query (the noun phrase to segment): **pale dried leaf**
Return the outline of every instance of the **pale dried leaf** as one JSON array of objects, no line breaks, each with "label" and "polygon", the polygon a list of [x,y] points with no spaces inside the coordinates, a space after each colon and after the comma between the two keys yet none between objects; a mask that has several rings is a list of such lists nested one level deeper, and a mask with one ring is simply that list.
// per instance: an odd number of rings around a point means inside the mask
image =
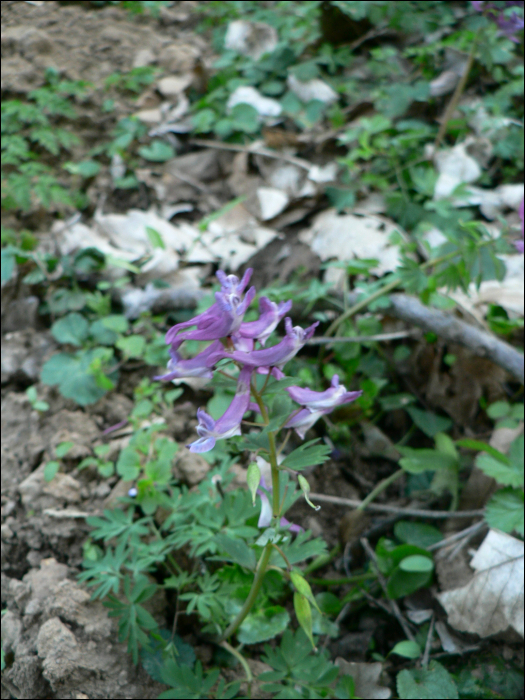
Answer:
[{"label": "pale dried leaf", "polygon": [[352,676],[355,686],[355,697],[375,699],[387,699],[391,697],[391,689],[378,685],[383,668],[381,662],[367,663],[348,662],[339,657],[335,662],[341,668],[341,673]]},{"label": "pale dried leaf", "polygon": [[257,189],[257,196],[259,203],[261,214],[261,219],[265,221],[273,218],[282,212],[286,208],[290,201],[288,195],[284,192],[275,188],[261,187]]},{"label": "pale dried leaf", "polygon": [[229,50],[233,50],[243,55],[249,56],[256,60],[266,53],[272,52],[277,47],[278,36],[276,30],[271,26],[265,23],[259,22],[252,22],[245,20],[237,20],[229,23],[225,38],[225,48]]},{"label": "pale dried leaf", "polygon": [[157,84],[158,91],[165,97],[170,98],[176,97],[192,84],[193,77],[191,73],[180,76],[166,76],[160,79]]},{"label": "pale dried leaf", "polygon": [[329,104],[337,101],[338,95],[328,84],[321,80],[316,78],[308,81],[300,81],[291,73],[287,79],[287,83],[290,90],[301,100],[306,103],[312,100],[317,100],[326,104]]},{"label": "pale dried leaf", "polygon": [[457,629],[486,637],[506,630],[511,627],[524,637],[524,543],[510,535],[491,529],[471,562],[471,566],[476,572],[469,583],[463,587],[447,591],[436,596],[447,612],[449,624]]},{"label": "pale dried leaf", "polygon": [[400,261],[398,247],[389,243],[389,238],[392,233],[400,230],[393,222],[387,218],[376,216],[357,216],[353,214],[338,215],[335,209],[328,209],[317,216],[312,226],[299,235],[299,240],[311,246],[312,251],[316,253],[323,261],[333,258],[340,260],[347,261],[354,259],[369,259],[373,258],[379,261],[373,272],[379,275],[396,269]]},{"label": "pale dried leaf", "polygon": [[466,151],[469,144],[465,141],[456,145],[451,149],[442,150],[434,154],[434,162],[439,175],[435,185],[434,194],[434,199],[438,200],[449,196],[457,186],[463,183],[471,183],[477,180],[481,174],[481,168],[477,161]]},{"label": "pale dried leaf", "polygon": [[228,110],[231,110],[235,106],[242,103],[248,104],[254,108],[261,117],[275,117],[281,114],[282,108],[279,102],[271,98],[265,97],[257,90],[250,86],[239,86],[230,96],[227,103]]}]

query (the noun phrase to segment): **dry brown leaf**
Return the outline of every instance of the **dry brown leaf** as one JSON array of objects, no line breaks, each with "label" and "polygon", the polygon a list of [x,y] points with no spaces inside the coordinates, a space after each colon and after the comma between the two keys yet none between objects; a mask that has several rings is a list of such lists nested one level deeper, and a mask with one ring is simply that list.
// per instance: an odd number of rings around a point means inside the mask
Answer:
[{"label": "dry brown leaf", "polygon": [[510,535],[491,529],[470,564],[475,572],[470,582],[464,586],[437,594],[438,599],[447,612],[449,624],[457,629],[486,637],[504,631],[511,627],[524,637],[524,543]]},{"label": "dry brown leaf", "polygon": [[391,697],[391,689],[378,685],[383,668],[381,662],[369,663],[364,663],[348,662],[339,657],[335,662],[340,668],[343,674],[352,676],[354,681],[356,697],[375,699],[387,699]]}]

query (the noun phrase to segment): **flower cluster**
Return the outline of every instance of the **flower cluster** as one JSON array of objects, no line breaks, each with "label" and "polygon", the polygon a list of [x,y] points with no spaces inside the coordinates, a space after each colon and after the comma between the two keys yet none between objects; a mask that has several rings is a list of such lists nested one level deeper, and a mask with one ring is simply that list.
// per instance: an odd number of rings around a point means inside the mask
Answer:
[{"label": "flower cluster", "polygon": [[[278,380],[284,377],[283,368],[313,335],[318,322],[305,329],[293,325],[289,317],[285,317],[285,336],[282,341],[270,348],[264,348],[266,341],[292,307],[291,301],[275,303],[262,296],[259,301],[259,319],[252,322],[243,322],[243,317],[255,295],[255,288],[251,287],[245,292],[253,271],[249,268],[240,281],[235,275],[227,275],[221,270],[217,274],[222,289],[215,294],[215,303],[206,311],[183,323],[175,325],[167,332],[166,341],[170,346],[170,359],[167,373],[155,379],[172,380],[187,377],[211,378],[216,364],[221,360],[228,359],[240,366],[235,396],[223,416],[216,421],[202,409],[197,410],[199,438],[188,446],[190,451],[200,453],[212,450],[217,440],[241,434],[240,426],[246,412],[257,407],[250,401],[252,373],[271,374]],[[284,427],[295,429],[301,439],[319,417],[332,411],[335,407],[355,400],[362,392],[347,392],[344,386],[339,385],[338,377],[334,376],[331,387],[322,393],[295,386],[289,387],[285,390],[300,407],[289,417]],[[184,340],[211,341],[210,345],[192,359],[183,359],[178,351]],[[263,347],[257,349],[256,343]]]},{"label": "flower cluster", "polygon": [[519,43],[519,39],[516,36],[516,32],[524,29],[524,18],[514,11],[510,13],[505,12],[506,8],[513,7],[519,7],[523,8],[524,4],[523,0],[499,2],[499,3],[479,1],[472,0],[471,4],[476,11],[485,13],[487,17],[496,23],[501,33],[515,43]]}]

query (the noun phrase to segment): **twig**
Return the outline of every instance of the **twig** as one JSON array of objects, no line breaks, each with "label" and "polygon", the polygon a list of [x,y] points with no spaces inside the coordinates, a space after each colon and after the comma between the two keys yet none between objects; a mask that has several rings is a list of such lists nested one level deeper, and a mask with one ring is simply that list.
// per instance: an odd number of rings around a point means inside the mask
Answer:
[{"label": "twig", "polygon": [[[461,531],[454,534],[438,542],[427,547],[428,551],[434,551],[447,546],[459,540],[466,538],[470,539],[473,536],[485,526],[486,526],[486,522],[482,520]],[[456,513],[451,513],[451,515],[456,515]]]},{"label": "twig", "polygon": [[286,155],[276,151],[262,147],[245,146],[234,144],[230,144],[212,140],[200,139],[190,139],[189,143],[193,145],[237,152],[244,152],[250,154],[258,155],[288,162],[309,171],[313,164],[303,159],[292,156]]},{"label": "twig", "polygon": [[[386,310],[389,314],[433,333],[446,340],[466,347],[475,355],[488,358],[497,365],[505,369],[520,383],[524,383],[524,361],[523,354],[508,344],[493,335],[476,328],[458,319],[451,315],[424,305],[417,299],[408,295],[397,293],[389,296],[390,305]],[[361,293],[352,292],[348,296],[349,304],[357,304],[363,298]],[[365,298],[362,308],[369,304]]]},{"label": "twig", "polygon": [[310,339],[306,344],[309,345],[314,345],[338,343],[344,342],[345,343],[384,342],[392,340],[401,339],[409,337],[412,337],[417,333],[413,330],[409,330],[368,336],[328,337],[319,337]]},{"label": "twig", "polygon": [[[376,504],[370,504],[365,508],[370,511],[393,513],[410,516],[435,519],[448,518],[466,518],[481,517],[485,514],[483,510],[460,511],[434,511],[391,506]],[[363,501],[315,493],[308,494],[312,500],[316,500],[354,508],[358,508],[362,505]]]},{"label": "twig", "polygon": [[422,663],[423,668],[426,668],[428,665],[430,653],[433,634],[435,617],[434,613],[432,613],[429,629],[427,637],[423,656]]},{"label": "twig", "polygon": [[[376,556],[369,543],[366,538],[361,538],[360,541],[376,571],[379,582],[387,598],[388,598],[386,581],[378,565]],[[402,614],[395,600],[389,600],[389,607],[401,626],[407,638],[411,641],[416,641],[411,631],[406,620]]]}]

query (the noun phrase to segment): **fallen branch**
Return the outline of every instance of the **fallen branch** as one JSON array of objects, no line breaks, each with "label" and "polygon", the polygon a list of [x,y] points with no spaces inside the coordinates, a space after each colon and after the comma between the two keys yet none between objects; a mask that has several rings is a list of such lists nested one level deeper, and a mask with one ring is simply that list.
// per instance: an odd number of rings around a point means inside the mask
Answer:
[{"label": "fallen branch", "polygon": [[[452,315],[424,305],[417,299],[408,295],[396,293],[389,296],[390,306],[386,309],[388,313],[408,323],[418,326],[426,331],[432,332],[446,340],[466,347],[474,354],[481,357],[485,357],[506,370],[520,383],[524,383],[524,361],[523,354],[505,342],[494,336],[456,318]],[[364,295],[352,291],[348,296],[349,303],[353,305],[361,301]]]},{"label": "fallen branch", "polygon": [[264,147],[246,146],[226,143],[218,141],[203,139],[190,139],[189,143],[193,145],[221,150],[226,150],[236,152],[244,152],[250,154],[258,155],[288,162],[308,171],[313,167],[313,163],[294,156],[290,156]]},{"label": "fallen branch", "polygon": [[[454,517],[455,518],[466,518],[481,517],[485,514],[483,510],[460,511],[434,511],[391,506],[372,503],[364,507],[365,510],[400,514],[408,516],[437,519]],[[312,501],[328,502],[333,504],[355,508],[362,506],[363,501],[321,494],[310,493],[309,496]]]},{"label": "fallen branch", "polygon": [[328,337],[316,337],[307,341],[306,345],[316,345],[338,343],[354,343],[358,342],[362,343],[367,342],[383,342],[410,337],[412,337],[417,334],[412,330],[405,331],[401,331],[368,336]]}]

